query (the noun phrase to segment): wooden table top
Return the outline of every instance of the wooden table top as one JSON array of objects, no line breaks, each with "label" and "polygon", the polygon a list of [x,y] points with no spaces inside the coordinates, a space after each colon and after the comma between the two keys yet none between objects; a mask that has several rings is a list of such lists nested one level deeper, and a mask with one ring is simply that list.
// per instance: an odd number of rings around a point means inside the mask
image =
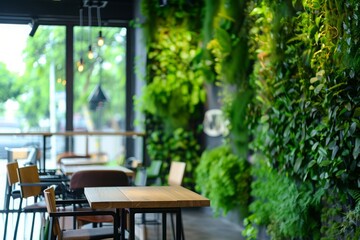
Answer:
[{"label": "wooden table top", "polygon": [[70,176],[74,173],[78,171],[85,170],[111,170],[122,171],[129,177],[133,177],[135,176],[135,172],[125,167],[121,166],[115,166],[97,165],[83,165],[71,166],[67,166],[63,165],[61,168],[62,171],[65,175]]},{"label": "wooden table top", "polygon": [[108,160],[105,158],[79,158],[73,157],[75,158],[66,158],[61,160],[61,165],[68,167],[69,166],[89,165],[104,165],[108,163]]},{"label": "wooden table top", "polygon": [[112,208],[167,208],[190,207],[203,207],[210,206],[210,200],[194,192],[179,186],[147,186],[143,187],[97,187],[85,188],[85,195],[91,207],[95,209]]}]

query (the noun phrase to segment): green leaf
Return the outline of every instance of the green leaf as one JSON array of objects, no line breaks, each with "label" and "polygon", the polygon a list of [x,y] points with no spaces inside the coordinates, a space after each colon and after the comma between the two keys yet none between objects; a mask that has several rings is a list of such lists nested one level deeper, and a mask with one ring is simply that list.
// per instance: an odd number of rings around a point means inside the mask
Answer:
[{"label": "green leaf", "polygon": [[354,159],[357,159],[359,155],[360,151],[360,138],[356,138],[355,140],[355,144],[352,155],[353,155]]},{"label": "green leaf", "polygon": [[311,85],[312,84],[318,81],[319,79],[316,77],[312,77],[310,80]]},{"label": "green leaf", "polygon": [[327,154],[326,148],[325,150],[323,147],[319,147],[318,152],[321,156],[326,156]]},{"label": "green leaf", "polygon": [[316,162],[317,161],[313,160],[309,162],[308,167],[309,168],[313,167],[316,163]]},{"label": "green leaf", "polygon": [[336,176],[339,177],[344,173],[347,171],[343,169],[344,170],[340,170],[336,172]]},{"label": "green leaf", "polygon": [[221,28],[217,28],[216,31],[216,37],[220,45],[223,52],[226,53],[230,53],[231,51],[231,40],[230,36],[228,32]]},{"label": "green leaf", "polygon": [[318,95],[324,86],[324,84],[319,84],[314,90],[315,95]]},{"label": "green leaf", "polygon": [[339,146],[335,146],[333,149],[332,153],[332,157],[330,158],[334,159],[339,149]]},{"label": "green leaf", "polygon": [[297,172],[299,171],[303,158],[300,157],[298,158],[297,159],[294,166],[294,171]]},{"label": "green leaf", "polygon": [[327,179],[329,176],[330,175],[326,172],[322,172],[320,175],[320,179]]},{"label": "green leaf", "polygon": [[331,164],[331,161],[329,160],[324,160],[320,162],[319,166],[323,167],[327,166]]},{"label": "green leaf", "polygon": [[360,115],[360,107],[357,107],[354,112],[353,117],[359,117]]},{"label": "green leaf", "polygon": [[319,142],[315,142],[317,143],[313,144],[311,150],[314,151],[315,151],[317,147],[319,144]]},{"label": "green leaf", "polygon": [[350,127],[349,131],[350,135],[353,135],[356,129],[356,124],[357,123],[353,122]]}]

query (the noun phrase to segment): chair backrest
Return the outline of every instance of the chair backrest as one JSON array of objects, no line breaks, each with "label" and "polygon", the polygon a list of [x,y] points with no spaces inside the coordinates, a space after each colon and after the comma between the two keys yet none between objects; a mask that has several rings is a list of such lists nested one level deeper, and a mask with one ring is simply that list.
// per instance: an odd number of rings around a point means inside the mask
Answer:
[{"label": "chair backrest", "polygon": [[140,167],[136,169],[136,173],[134,183],[135,186],[145,186],[146,184],[147,176],[146,169],[142,167]]},{"label": "chair backrest", "polygon": [[29,147],[29,153],[27,159],[27,163],[25,164],[30,165],[37,165],[37,162],[39,153],[39,149],[35,146],[31,147]]},{"label": "chair backrest", "polygon": [[86,187],[94,187],[117,186],[129,186],[129,181],[128,177],[125,173],[121,171],[111,170],[84,170],[82,171],[78,171],[74,173],[71,177],[70,181],[69,186],[71,190],[77,190],[82,189]]},{"label": "chair backrest", "polygon": [[150,165],[146,170],[148,178],[149,177],[158,177],[160,173],[162,162],[161,160],[152,160]]},{"label": "chair backrest", "polygon": [[[56,211],[56,206],[55,193],[54,186],[53,188],[52,186],[47,188],[44,191],[43,190],[44,194],[47,210],[48,214],[57,212]],[[61,232],[60,226],[57,218],[55,218],[53,222],[53,232],[55,236],[60,236]]]},{"label": "chair backrest", "polygon": [[183,162],[172,161],[170,167],[170,169],[168,179],[168,185],[173,186],[181,186],[185,172],[186,164],[187,163]]},{"label": "chair backrest", "polygon": [[31,149],[30,149],[26,147],[15,147],[13,148],[9,147],[5,147],[5,149],[7,152],[7,157],[8,162],[12,162],[20,159],[24,159],[28,158],[29,153]]},{"label": "chair backrest", "polygon": [[[22,183],[39,183],[40,181],[38,170],[38,167],[35,165],[29,165],[31,166],[27,166],[18,168],[18,172],[19,182]],[[34,197],[40,195],[41,193],[41,186],[24,186],[20,185],[21,193],[22,198]]]},{"label": "chair backrest", "polygon": [[7,170],[8,180],[9,186],[11,186],[18,182],[19,182],[18,173],[17,171],[19,167],[18,164],[18,162],[11,162],[7,164]]}]

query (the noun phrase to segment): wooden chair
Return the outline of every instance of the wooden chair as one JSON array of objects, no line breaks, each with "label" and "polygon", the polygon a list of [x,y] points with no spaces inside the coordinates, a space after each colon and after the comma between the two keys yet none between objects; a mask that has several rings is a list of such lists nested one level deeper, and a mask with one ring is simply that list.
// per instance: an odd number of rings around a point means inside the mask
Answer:
[{"label": "wooden chair", "polygon": [[[17,231],[19,223],[21,213],[33,213],[32,225],[31,230],[31,238],[32,240],[33,231],[34,227],[35,213],[40,212],[46,212],[45,202],[37,202],[39,196],[41,195],[42,191],[37,166],[33,165],[29,166],[22,167],[17,169],[19,179],[21,196],[15,230],[14,233],[14,239],[16,239]],[[34,204],[29,204],[23,207],[22,208],[23,200],[23,199],[34,198]]]},{"label": "wooden chair", "polygon": [[8,162],[13,162],[17,160],[24,159],[24,160],[27,159],[29,154],[31,150],[31,148],[25,147],[5,147],[5,149],[7,152],[7,158]]},{"label": "wooden chair", "polygon": [[160,171],[162,165],[162,161],[158,160],[152,160],[150,166],[146,168],[142,166],[136,168],[136,175],[134,183],[135,186],[142,186],[157,185],[161,185]]},{"label": "wooden chair", "polygon": [[[42,196],[42,192],[43,188],[52,185],[56,184],[58,185],[62,185],[62,182],[44,182],[40,181],[38,169],[37,165],[31,165],[29,166],[21,167],[17,169],[17,173],[19,181],[20,191],[21,195],[17,218],[14,235],[14,239],[16,239],[17,231],[19,223],[21,213],[33,213],[31,232],[30,240],[32,239],[34,227],[35,215],[37,213],[46,213],[46,207],[44,201],[38,201],[39,197]],[[28,199],[33,197],[33,203],[23,206],[23,199],[29,200]]]},{"label": "wooden chair", "polygon": [[[111,170],[82,170],[74,173],[70,180],[69,189],[72,193],[73,198],[84,198],[83,193],[85,187],[97,187],[120,186],[129,186],[129,181],[128,177],[125,173],[121,171]],[[97,224],[108,223],[112,223],[113,219],[109,216],[81,216],[77,217],[77,222],[79,226],[88,223],[92,223],[95,227]],[[80,207],[83,209],[87,209],[89,208]],[[115,212],[115,208],[113,211]]]},{"label": "wooden chair", "polygon": [[[186,164],[187,163],[183,162],[172,161],[170,167],[168,179],[168,185],[173,186],[181,186],[185,172],[186,168]],[[180,213],[181,225],[181,229],[182,239],[185,240],[185,238],[182,220],[181,211]],[[170,216],[172,226],[173,234],[174,240],[175,238],[174,223],[173,218],[173,214],[171,214],[171,218]]]},{"label": "wooden chair", "polygon": [[[186,163],[184,162],[172,161],[170,165],[170,168],[167,183],[170,186],[181,186],[185,172],[186,168]],[[145,214],[143,214],[142,217],[142,222],[146,224],[146,223],[155,224],[159,224],[159,220],[147,220]],[[174,240],[175,238],[175,230],[174,225],[173,214],[170,215],[171,222],[173,234]],[[185,240],[184,232],[183,227],[181,213],[180,214],[181,223],[182,239]]]},{"label": "wooden chair", "polygon": [[161,170],[162,162],[161,160],[152,160],[150,165],[149,168],[146,169],[146,177],[147,177],[146,181],[146,185],[161,185],[160,170]]},{"label": "wooden chair", "polygon": [[[112,227],[97,228],[75,229],[65,230],[61,229],[58,218],[60,217],[79,216],[85,216],[108,215],[114,219],[112,220],[116,222],[115,213],[111,211],[82,211],[78,212],[74,211],[62,211],[58,212],[57,210],[54,187],[50,187],[46,189],[45,188],[44,193],[47,211],[49,215],[50,221],[49,234],[48,239],[64,239],[62,240],[71,239],[80,239],[84,240],[89,239],[98,239],[115,238],[117,231],[116,226],[118,225],[116,224]],[[65,202],[60,202],[61,206]],[[70,203],[68,200],[66,203]]]},{"label": "wooden chair", "polygon": [[7,232],[8,218],[9,213],[14,211],[18,211],[14,206],[14,200],[13,203],[13,207],[14,208],[10,209],[10,201],[11,199],[16,200],[14,199],[19,199],[21,196],[20,190],[15,188],[17,183],[19,182],[19,179],[17,173],[18,166],[18,162],[11,162],[7,164],[7,182],[6,186],[5,203],[4,210],[6,215],[5,217],[4,236],[4,240],[6,239]]},{"label": "wooden chair", "polygon": [[168,185],[173,186],[181,186],[185,172],[186,167],[186,163],[184,162],[171,161],[170,169],[168,179]]}]

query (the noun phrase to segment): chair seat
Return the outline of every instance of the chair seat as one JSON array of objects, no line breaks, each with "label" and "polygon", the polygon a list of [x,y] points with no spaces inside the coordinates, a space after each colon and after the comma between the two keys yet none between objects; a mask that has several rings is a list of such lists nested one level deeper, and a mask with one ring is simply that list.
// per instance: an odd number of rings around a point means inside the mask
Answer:
[{"label": "chair seat", "polygon": [[23,209],[24,212],[34,212],[32,211],[41,212],[45,212],[47,211],[46,207],[46,203],[43,201],[41,201],[39,202],[25,206]]},{"label": "chair seat", "polygon": [[87,228],[72,230],[66,230],[62,232],[63,239],[70,240],[82,240],[100,238],[113,238],[114,236],[114,231],[113,227],[104,227],[102,228]]}]

